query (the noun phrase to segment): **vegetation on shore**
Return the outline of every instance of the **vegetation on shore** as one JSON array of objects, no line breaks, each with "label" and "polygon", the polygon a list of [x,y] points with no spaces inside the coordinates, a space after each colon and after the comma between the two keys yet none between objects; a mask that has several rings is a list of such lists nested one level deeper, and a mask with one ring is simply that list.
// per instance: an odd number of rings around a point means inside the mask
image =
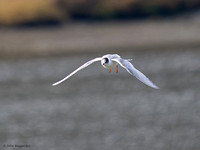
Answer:
[{"label": "vegetation on shore", "polygon": [[97,19],[95,20],[102,19],[116,19],[133,18],[137,18],[155,16],[166,16],[195,9],[200,8],[200,0],[117,0],[119,1],[113,0],[0,0],[0,24],[5,26],[10,25],[14,25],[32,23],[51,22],[57,22],[59,23],[74,20],[91,19],[89,20]]}]

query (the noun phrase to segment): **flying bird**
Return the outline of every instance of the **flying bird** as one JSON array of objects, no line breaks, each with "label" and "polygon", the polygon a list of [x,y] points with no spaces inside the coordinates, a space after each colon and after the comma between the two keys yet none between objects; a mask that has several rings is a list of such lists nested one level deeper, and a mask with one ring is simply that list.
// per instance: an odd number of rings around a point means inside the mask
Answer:
[{"label": "flying bird", "polygon": [[67,76],[61,80],[51,85],[54,86],[55,86],[61,83],[66,80],[73,75],[79,71],[87,67],[95,62],[100,61],[101,61],[101,65],[105,68],[109,69],[109,72],[111,72],[111,68],[114,67],[116,68],[116,73],[118,73],[118,64],[127,70],[130,74],[134,76],[139,80],[145,84],[153,88],[158,89],[160,88],[150,81],[142,72],[141,72],[134,67],[130,62],[133,59],[125,59],[121,58],[118,54],[108,54],[101,57],[95,58],[89,61],[84,64]]}]

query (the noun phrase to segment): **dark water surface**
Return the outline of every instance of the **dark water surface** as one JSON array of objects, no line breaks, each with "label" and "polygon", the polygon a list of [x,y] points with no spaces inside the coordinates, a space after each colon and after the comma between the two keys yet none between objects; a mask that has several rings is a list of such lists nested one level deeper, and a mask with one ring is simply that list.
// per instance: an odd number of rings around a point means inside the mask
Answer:
[{"label": "dark water surface", "polygon": [[4,60],[0,61],[0,149],[14,149],[11,147],[15,144],[28,147],[22,149],[41,150],[65,150],[137,150],[200,150],[200,50],[186,50],[188,51],[174,50],[156,52],[138,52],[120,53],[123,58],[133,58],[134,65],[151,79],[155,83],[162,89],[158,90],[149,88],[132,77],[121,68],[119,68],[119,74],[112,73],[100,66],[100,63],[96,63],[71,78],[59,86],[53,87],[50,85],[55,81],[59,80],[86,61],[97,56],[87,55],[73,56],[58,58],[42,58],[27,60]]}]

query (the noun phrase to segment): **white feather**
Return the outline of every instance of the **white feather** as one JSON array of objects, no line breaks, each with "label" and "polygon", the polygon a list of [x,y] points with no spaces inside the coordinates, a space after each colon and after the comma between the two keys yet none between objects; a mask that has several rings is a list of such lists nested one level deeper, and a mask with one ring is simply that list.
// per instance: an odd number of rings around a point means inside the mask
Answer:
[{"label": "white feather", "polygon": [[79,71],[87,67],[93,63],[97,61],[100,61],[102,59],[100,58],[97,58],[93,59],[87,62],[74,71],[70,74],[61,80],[51,85],[54,86],[55,86],[61,83],[66,80],[73,75]]},{"label": "white feather", "polygon": [[151,81],[141,72],[134,67],[129,61],[130,60],[126,60],[121,58],[114,58],[116,59],[111,59],[114,61],[118,63],[124,68],[132,75],[134,76],[139,80],[145,84],[153,88],[158,89],[160,88],[151,82],[153,81]]}]

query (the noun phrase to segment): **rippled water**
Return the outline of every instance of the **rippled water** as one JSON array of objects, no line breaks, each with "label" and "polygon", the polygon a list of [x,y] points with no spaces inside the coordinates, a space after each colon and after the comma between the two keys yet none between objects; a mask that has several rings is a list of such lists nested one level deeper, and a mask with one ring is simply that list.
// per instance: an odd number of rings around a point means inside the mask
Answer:
[{"label": "rippled water", "polygon": [[[109,73],[97,63],[84,70],[59,86],[53,87],[50,85],[55,81],[59,80],[83,63],[95,57],[91,55],[72,56],[59,58],[44,58],[21,60],[1,60],[0,65],[0,138],[1,150],[5,144],[9,144],[28,145],[26,149],[41,150],[47,149],[58,150],[68,149],[73,150],[130,150],[134,149],[139,150],[168,150],[187,149],[200,150],[200,91],[200,51],[196,50],[166,50],[164,51],[147,52],[149,51],[138,52],[120,53],[123,58],[133,58],[134,65],[146,75],[162,89],[156,90],[148,87],[138,81],[121,68],[119,68],[119,74]],[[6,145],[5,149],[9,149],[9,145]]]}]

